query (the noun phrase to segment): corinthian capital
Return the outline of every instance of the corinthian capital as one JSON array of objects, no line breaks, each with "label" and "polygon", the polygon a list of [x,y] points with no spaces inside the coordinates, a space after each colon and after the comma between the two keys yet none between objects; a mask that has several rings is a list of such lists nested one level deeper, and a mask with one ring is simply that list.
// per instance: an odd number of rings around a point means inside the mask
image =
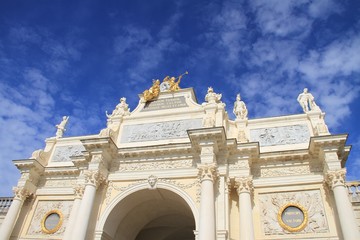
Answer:
[{"label": "corinthian capital", "polygon": [[101,172],[96,170],[97,171],[91,171],[89,170],[84,173],[85,177],[85,181],[86,185],[92,185],[96,187],[96,188],[100,187],[98,186],[105,181],[106,181],[106,176],[104,176]]},{"label": "corinthian capital", "polygon": [[210,180],[214,182],[217,178],[218,177],[217,166],[215,163],[210,163],[212,164],[200,164],[198,165],[198,169],[199,171],[198,176],[200,179],[200,181],[206,180]]},{"label": "corinthian capital", "polygon": [[23,201],[32,194],[30,191],[23,187],[14,187],[13,189],[14,195],[14,199],[18,199],[22,201]]},{"label": "corinthian capital", "polygon": [[345,183],[346,169],[344,168],[336,171],[329,171],[326,173],[325,180],[329,186],[333,188],[339,186],[345,186]]},{"label": "corinthian capital", "polygon": [[237,193],[239,194],[245,192],[251,193],[253,189],[253,181],[252,176],[247,176],[249,177],[243,177],[235,178],[235,188],[237,189]]}]

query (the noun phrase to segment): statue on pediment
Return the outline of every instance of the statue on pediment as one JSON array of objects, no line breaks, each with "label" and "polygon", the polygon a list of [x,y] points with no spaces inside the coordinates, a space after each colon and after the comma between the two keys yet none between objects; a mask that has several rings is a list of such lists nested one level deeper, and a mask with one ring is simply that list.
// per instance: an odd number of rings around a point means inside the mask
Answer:
[{"label": "statue on pediment", "polygon": [[69,116],[63,116],[61,123],[55,126],[57,128],[56,137],[57,138],[62,138],[64,133],[66,130],[65,128],[67,123],[69,119]]},{"label": "statue on pediment", "polygon": [[160,80],[153,80],[153,86],[143,92],[143,95],[142,102],[147,102],[153,99],[157,98],[160,92],[165,92],[169,91],[173,92],[177,91],[181,89],[179,85],[183,76],[187,74],[188,74],[187,70],[186,72],[178,77],[174,77],[166,76],[160,84]]},{"label": "statue on pediment", "polygon": [[144,91],[143,94],[143,101],[146,102],[158,97],[158,96],[160,92],[160,80],[153,80],[153,84],[149,89]]},{"label": "statue on pediment", "polygon": [[304,112],[306,113],[310,111],[321,111],[317,104],[315,102],[313,95],[310,93],[309,93],[307,88],[304,88],[303,93],[299,94],[297,100],[303,109]]},{"label": "statue on pediment", "polygon": [[220,103],[220,102],[222,95],[223,94],[218,94],[214,92],[212,87],[208,87],[208,89],[207,93],[205,97],[205,101],[208,103]]},{"label": "statue on pediment", "polygon": [[106,114],[107,118],[110,118],[116,116],[125,116],[130,115],[130,108],[129,108],[127,103],[126,102],[126,98],[124,97],[123,96],[120,100],[120,102],[113,111],[112,114],[108,114],[106,110]]},{"label": "statue on pediment", "polygon": [[237,94],[236,101],[234,103],[233,112],[235,115],[237,120],[238,119],[246,119],[248,114],[248,111],[244,102],[240,100],[242,99],[241,98],[240,94]]}]

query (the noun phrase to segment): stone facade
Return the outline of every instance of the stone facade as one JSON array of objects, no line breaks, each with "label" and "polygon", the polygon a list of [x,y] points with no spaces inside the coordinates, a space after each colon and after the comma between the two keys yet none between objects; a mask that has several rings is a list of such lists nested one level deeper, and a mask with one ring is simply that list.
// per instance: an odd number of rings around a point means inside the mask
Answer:
[{"label": "stone facade", "polygon": [[[2,223],[0,232],[4,239],[103,239],[107,240],[126,239],[133,240],[158,239],[162,240],[177,239],[221,240],[320,239],[359,239],[357,203],[358,185],[345,185],[345,170],[344,166],[351,148],[346,145],[347,135],[330,134],[324,121],[324,115],[314,102],[303,114],[257,119],[248,119],[246,106],[238,94],[234,107],[236,119],[230,121],[220,95],[210,88],[203,104],[198,104],[192,89],[168,90],[172,88],[159,88],[165,90],[150,98],[140,95],[139,105],[131,112],[123,97],[112,114],[108,114],[107,126],[97,135],[82,136],[66,138],[60,135],[47,139],[45,149],[35,151],[30,159],[13,161],[22,174],[14,191],[15,196],[5,218]],[[355,216],[351,203],[356,208]],[[349,188],[352,194],[349,202]]]}]

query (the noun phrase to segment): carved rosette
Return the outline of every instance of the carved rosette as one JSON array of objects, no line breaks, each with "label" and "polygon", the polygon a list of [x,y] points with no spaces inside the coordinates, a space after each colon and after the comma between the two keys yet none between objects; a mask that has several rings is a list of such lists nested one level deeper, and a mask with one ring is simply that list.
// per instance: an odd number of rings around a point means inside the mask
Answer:
[{"label": "carved rosette", "polygon": [[92,185],[98,188],[100,184],[106,181],[106,178],[101,172],[97,171],[91,171],[89,170],[84,173],[85,177],[85,184],[88,185]]},{"label": "carved rosette", "polygon": [[326,173],[325,180],[326,182],[332,189],[338,186],[344,186],[345,188],[345,183],[346,169],[345,168],[335,171],[329,171]]},{"label": "carved rosette", "polygon": [[201,182],[205,180],[210,180],[214,182],[215,182],[218,177],[217,165],[214,163],[210,163],[212,164],[200,164],[198,165],[198,169],[199,171],[198,176]]},{"label": "carved rosette", "polygon": [[75,185],[73,189],[74,189],[75,200],[76,199],[81,199],[83,197],[84,191],[84,186],[78,185],[76,187]]},{"label": "carved rosette", "polygon": [[33,194],[30,191],[23,187],[14,187],[13,189],[14,195],[14,199],[17,199],[22,201],[27,200],[25,199]]},{"label": "carved rosette", "polygon": [[245,177],[235,178],[235,187],[237,191],[238,194],[245,193],[252,193],[253,189],[253,180],[252,176],[248,176],[250,177]]}]

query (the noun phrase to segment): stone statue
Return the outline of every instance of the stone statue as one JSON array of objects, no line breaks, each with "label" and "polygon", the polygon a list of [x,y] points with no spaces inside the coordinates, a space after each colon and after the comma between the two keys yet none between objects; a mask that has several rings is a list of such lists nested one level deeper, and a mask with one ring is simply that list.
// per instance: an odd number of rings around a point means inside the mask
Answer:
[{"label": "stone statue", "polygon": [[222,95],[223,94],[218,94],[214,92],[212,87],[208,87],[208,89],[207,93],[205,97],[205,101],[209,103],[219,103],[221,99]]},{"label": "stone statue", "polygon": [[157,98],[160,92],[160,80],[153,80],[153,85],[149,89],[144,91],[143,94],[143,101],[146,102],[155,98]]},{"label": "stone statue", "polygon": [[113,111],[112,114],[108,114],[106,110],[106,114],[107,118],[110,118],[116,116],[123,116],[130,115],[130,108],[129,108],[127,103],[126,102],[126,98],[124,97],[123,96],[120,100],[120,102]]},{"label": "stone statue", "polygon": [[320,110],[320,109],[316,104],[313,95],[310,93],[309,93],[307,88],[304,88],[303,93],[299,94],[297,100],[300,104],[303,109],[304,113],[315,110]]},{"label": "stone statue", "polygon": [[55,126],[57,128],[56,137],[57,138],[62,138],[63,135],[66,130],[65,128],[69,118],[69,116],[63,116],[61,123]]},{"label": "stone statue", "polygon": [[237,120],[238,119],[246,119],[248,114],[248,111],[244,102],[240,100],[242,99],[241,98],[240,94],[237,94],[236,101],[234,103],[233,113],[235,114]]}]

